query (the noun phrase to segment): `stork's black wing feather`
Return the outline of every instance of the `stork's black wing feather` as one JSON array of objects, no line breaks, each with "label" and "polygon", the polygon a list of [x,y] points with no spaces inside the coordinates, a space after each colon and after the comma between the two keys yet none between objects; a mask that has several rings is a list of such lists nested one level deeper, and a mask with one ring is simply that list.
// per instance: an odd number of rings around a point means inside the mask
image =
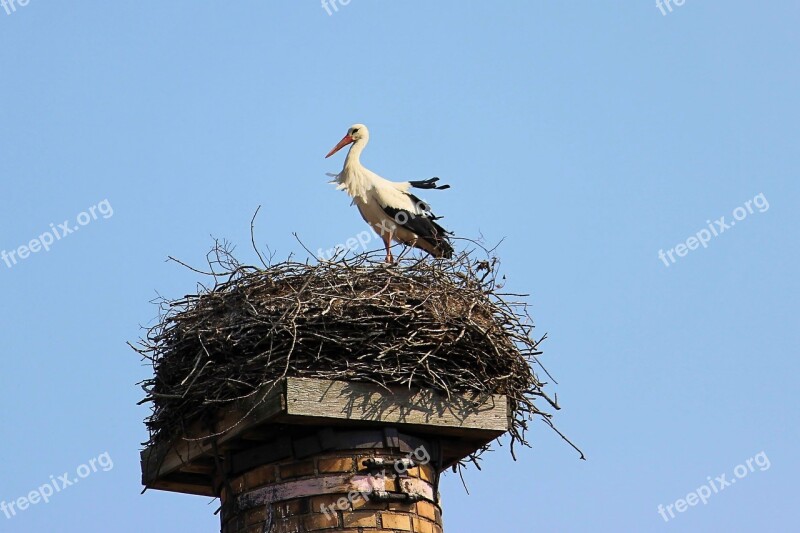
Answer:
[{"label": "stork's black wing feather", "polygon": [[[453,249],[447,237],[448,232],[436,222],[436,218],[428,212],[421,214],[413,213],[403,209],[399,209],[388,206],[381,206],[385,213],[391,217],[398,226],[401,226],[411,231],[426,241],[437,249],[443,257],[448,258],[452,257]],[[410,194],[410,196],[420,205],[420,201]]]},{"label": "stork's black wing feather", "polygon": [[450,185],[441,185],[437,186],[436,183],[441,178],[435,177],[430,179],[425,180],[409,181],[410,185],[415,188],[426,189],[433,189],[442,190],[450,188]]},{"label": "stork's black wing feather", "polygon": [[438,217],[433,216],[430,205],[425,202],[415,195],[407,192],[403,194],[405,194],[412,200],[417,208],[425,213],[425,216],[427,216],[433,220],[436,220]]}]

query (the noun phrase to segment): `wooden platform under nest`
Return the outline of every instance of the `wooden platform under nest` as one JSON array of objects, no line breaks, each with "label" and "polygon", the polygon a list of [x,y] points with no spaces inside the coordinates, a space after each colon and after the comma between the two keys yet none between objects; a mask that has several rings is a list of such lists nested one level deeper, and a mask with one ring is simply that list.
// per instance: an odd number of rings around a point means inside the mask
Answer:
[{"label": "wooden platform under nest", "polygon": [[196,423],[185,431],[186,437],[151,445],[141,452],[142,483],[149,488],[215,497],[214,472],[221,469],[232,476],[255,465],[314,455],[331,448],[352,446],[374,449],[381,446],[403,448],[408,447],[409,435],[436,444],[440,470],[457,463],[509,430],[511,423],[508,399],[501,395],[443,395],[432,391],[403,387],[385,387],[368,383],[287,377],[244,400],[228,405],[215,416]]}]

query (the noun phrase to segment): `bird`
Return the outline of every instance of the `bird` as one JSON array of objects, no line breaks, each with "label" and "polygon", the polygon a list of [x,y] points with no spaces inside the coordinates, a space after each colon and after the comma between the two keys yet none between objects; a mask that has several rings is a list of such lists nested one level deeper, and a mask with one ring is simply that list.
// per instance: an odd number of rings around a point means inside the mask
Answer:
[{"label": "bird", "polygon": [[450,233],[436,222],[440,217],[434,216],[429,205],[410,192],[411,188],[444,190],[450,185],[437,185],[438,177],[416,181],[396,182],[390,181],[365,168],[360,161],[360,156],[369,141],[369,129],[363,124],[354,124],[348,129],[346,134],[324,158],[330,157],[347,145],[351,145],[342,170],[331,182],[337,184],[337,190],[344,190],[352,199],[352,204],[356,205],[362,217],[382,239],[386,250],[386,263],[394,263],[391,247],[392,241],[423,250],[435,258],[452,258],[453,248],[448,237]]}]

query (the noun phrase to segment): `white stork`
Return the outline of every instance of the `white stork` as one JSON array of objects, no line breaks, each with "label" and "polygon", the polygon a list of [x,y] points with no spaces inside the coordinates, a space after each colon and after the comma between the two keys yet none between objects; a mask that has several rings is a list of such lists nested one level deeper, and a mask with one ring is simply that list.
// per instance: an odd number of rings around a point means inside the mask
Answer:
[{"label": "white stork", "polygon": [[449,185],[435,185],[439,178],[418,181],[394,182],[385,179],[364,167],[360,161],[360,155],[369,141],[369,131],[364,124],[355,124],[348,129],[347,133],[326,156],[327,159],[348,144],[352,145],[346,158],[342,172],[331,182],[338,183],[337,189],[346,191],[358,208],[362,217],[378,234],[383,240],[386,250],[386,263],[393,263],[391,248],[392,239],[403,244],[421,249],[437,258],[451,258],[453,249],[447,237],[448,233],[437,223],[430,206],[408,191],[413,187],[423,189],[447,189]]}]

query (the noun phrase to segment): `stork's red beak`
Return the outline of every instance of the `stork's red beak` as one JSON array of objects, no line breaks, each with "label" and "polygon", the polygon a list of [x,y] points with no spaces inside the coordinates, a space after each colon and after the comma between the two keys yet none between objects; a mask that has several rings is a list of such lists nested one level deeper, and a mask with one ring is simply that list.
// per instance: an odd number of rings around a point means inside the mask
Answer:
[{"label": "stork's red beak", "polygon": [[345,146],[354,142],[354,140],[352,136],[348,134],[343,137],[339,143],[324,157],[326,158],[330,157],[341,149]]}]

